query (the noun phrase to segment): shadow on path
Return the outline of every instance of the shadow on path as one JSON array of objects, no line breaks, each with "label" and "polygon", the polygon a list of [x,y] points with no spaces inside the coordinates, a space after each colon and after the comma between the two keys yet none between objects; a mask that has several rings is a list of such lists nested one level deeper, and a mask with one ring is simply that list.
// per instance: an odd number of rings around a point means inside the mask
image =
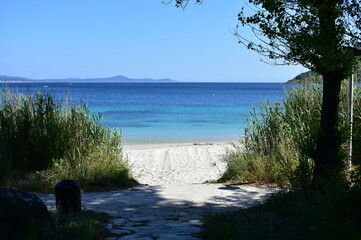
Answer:
[{"label": "shadow on path", "polygon": [[[111,239],[168,239],[198,239],[194,237],[200,230],[202,215],[209,213],[232,210],[242,207],[248,207],[261,202],[272,194],[275,190],[273,189],[244,186],[230,187],[219,184],[191,184],[177,185],[174,184],[170,185],[165,185],[153,186],[143,185],[128,189],[123,189],[105,192],[86,192],[81,194],[82,202],[82,206],[87,209],[110,214],[113,218],[112,223],[107,227],[117,236]],[[55,202],[54,195],[50,194],[38,194],[51,211],[55,209]]]}]

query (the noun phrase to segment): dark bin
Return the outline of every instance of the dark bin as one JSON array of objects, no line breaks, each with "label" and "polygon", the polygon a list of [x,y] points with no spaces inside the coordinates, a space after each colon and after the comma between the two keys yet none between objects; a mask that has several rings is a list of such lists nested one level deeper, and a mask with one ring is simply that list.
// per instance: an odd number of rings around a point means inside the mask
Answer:
[{"label": "dark bin", "polygon": [[55,189],[56,205],[56,209],[58,213],[64,213],[66,214],[70,212],[79,212],[81,209],[81,201],[80,188],[80,184],[72,180],[64,180],[56,184]]}]

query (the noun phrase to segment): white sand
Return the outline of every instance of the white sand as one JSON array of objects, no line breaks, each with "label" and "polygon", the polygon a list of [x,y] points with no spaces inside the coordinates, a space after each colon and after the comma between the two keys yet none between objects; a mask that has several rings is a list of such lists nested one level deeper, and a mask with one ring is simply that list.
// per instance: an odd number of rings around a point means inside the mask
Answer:
[{"label": "white sand", "polygon": [[222,160],[227,151],[234,149],[233,143],[211,143],[209,144],[155,144],[133,145],[127,145],[123,147],[125,156],[128,161],[134,176],[141,184],[157,185],[172,184],[202,183],[209,181],[217,180],[226,169],[226,163]]}]

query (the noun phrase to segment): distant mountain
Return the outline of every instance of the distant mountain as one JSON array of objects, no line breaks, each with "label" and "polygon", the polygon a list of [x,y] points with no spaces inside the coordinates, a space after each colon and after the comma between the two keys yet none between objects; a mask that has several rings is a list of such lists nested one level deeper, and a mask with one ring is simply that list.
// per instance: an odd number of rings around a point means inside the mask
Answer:
[{"label": "distant mountain", "polygon": [[[322,77],[320,74],[310,71],[306,72],[305,72],[298,75],[294,78],[286,82],[287,83],[322,83]],[[356,71],[355,73],[356,77],[355,81],[360,82],[361,82],[361,64]]]},{"label": "distant mountain", "polygon": [[169,79],[150,79],[152,78],[135,79],[129,78],[121,75],[105,78],[86,78],[82,79],[78,78],[56,79],[32,79],[19,77],[11,76],[0,75],[0,83],[23,82],[62,82],[83,83],[98,83],[96,82],[103,83],[159,83],[176,82],[176,81]]}]

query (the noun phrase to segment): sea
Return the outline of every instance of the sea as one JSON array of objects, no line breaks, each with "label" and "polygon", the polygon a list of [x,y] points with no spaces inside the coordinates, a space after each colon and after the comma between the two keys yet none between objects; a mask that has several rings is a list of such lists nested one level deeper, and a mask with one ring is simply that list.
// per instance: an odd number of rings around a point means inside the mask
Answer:
[{"label": "sea", "polygon": [[82,101],[87,103],[92,114],[101,113],[104,125],[122,132],[124,143],[188,142],[203,142],[234,141],[242,137],[244,133],[244,128],[247,124],[246,120],[253,108],[259,108],[261,101],[268,101],[272,103],[283,99],[285,95],[285,89],[290,88],[290,84],[276,83],[183,83],[175,83],[8,83],[2,87],[14,89],[20,93],[41,91],[53,93],[57,99],[64,99],[67,93],[72,100],[79,103]]}]

